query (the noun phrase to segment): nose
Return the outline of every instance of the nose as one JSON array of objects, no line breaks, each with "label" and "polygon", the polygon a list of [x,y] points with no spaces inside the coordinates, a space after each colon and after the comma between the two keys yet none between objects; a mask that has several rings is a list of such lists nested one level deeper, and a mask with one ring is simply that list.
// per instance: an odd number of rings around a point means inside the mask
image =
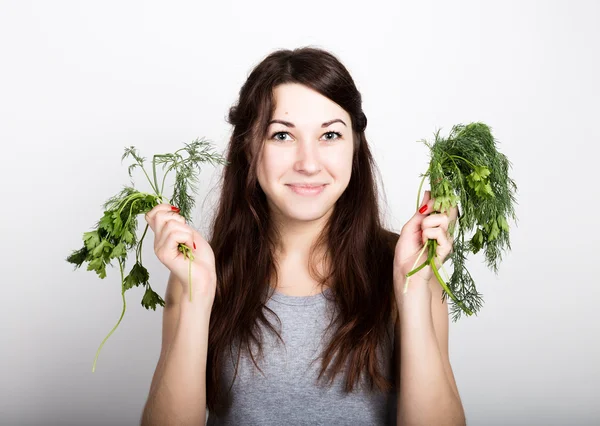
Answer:
[{"label": "nose", "polygon": [[294,168],[295,171],[308,174],[317,174],[321,169],[320,155],[317,144],[308,140],[304,140],[297,144],[296,156],[296,160]]}]

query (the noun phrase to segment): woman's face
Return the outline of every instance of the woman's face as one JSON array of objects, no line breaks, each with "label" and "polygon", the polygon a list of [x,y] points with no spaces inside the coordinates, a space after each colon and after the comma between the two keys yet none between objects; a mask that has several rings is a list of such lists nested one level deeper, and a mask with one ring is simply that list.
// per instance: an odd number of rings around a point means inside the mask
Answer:
[{"label": "woman's face", "polygon": [[293,221],[314,221],[330,215],[334,205],[348,185],[351,175],[353,152],[353,136],[351,119],[348,113],[338,105],[310,88],[299,84],[283,84],[274,89],[276,108],[267,130],[267,136],[258,160],[258,181],[267,197],[269,206],[276,219],[286,222]]}]

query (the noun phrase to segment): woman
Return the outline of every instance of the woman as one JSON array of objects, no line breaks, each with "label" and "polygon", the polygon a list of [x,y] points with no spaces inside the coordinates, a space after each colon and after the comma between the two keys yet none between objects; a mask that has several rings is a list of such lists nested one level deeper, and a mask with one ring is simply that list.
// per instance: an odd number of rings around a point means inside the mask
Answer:
[{"label": "woman", "polygon": [[[358,424],[464,425],[464,413],[448,357],[448,309],[430,266],[412,276],[407,293],[403,293],[405,274],[413,268],[423,244],[429,239],[438,240],[438,259],[446,259],[453,245],[447,227],[458,213],[429,215],[434,202],[426,191],[422,208],[407,222],[399,236],[381,227],[373,160],[365,136],[367,120],[361,105],[361,96],[346,68],[331,53],[315,48],[275,51],[255,67],[240,91],[239,101],[228,113],[233,130],[228,149],[220,202],[214,219],[210,243],[186,223],[173,206],[159,205],[145,216],[155,235],[155,253],[171,272],[165,298],[162,350],[142,418],[143,425],[202,424],[208,411],[208,424],[320,424],[325,425]],[[192,303],[187,292],[188,262],[177,249],[178,242],[194,248]]]}]

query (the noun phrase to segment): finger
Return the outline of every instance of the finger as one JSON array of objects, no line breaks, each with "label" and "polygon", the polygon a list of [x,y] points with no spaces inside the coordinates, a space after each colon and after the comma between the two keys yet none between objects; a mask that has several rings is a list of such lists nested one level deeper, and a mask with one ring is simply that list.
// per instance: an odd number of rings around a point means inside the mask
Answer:
[{"label": "finger", "polygon": [[423,243],[425,244],[428,239],[435,240],[437,241],[439,247],[447,248],[447,247],[451,246],[451,242],[450,237],[442,228],[438,227],[428,228],[423,229]]},{"label": "finger", "polygon": [[458,217],[458,206],[455,206],[451,208],[448,217],[449,215],[450,222],[456,221]]},{"label": "finger", "polygon": [[173,221],[184,224],[186,223],[185,219],[179,213],[169,210],[164,210],[157,212],[155,219],[155,234],[160,237],[164,231],[164,228],[169,221]]},{"label": "finger", "polygon": [[426,206],[425,210],[418,210],[413,216],[403,227],[401,231],[403,233],[416,234],[420,234],[422,227],[421,225],[423,220],[432,209],[434,201],[430,199],[430,191],[426,191],[422,202],[420,207]]},{"label": "finger", "polygon": [[[165,222],[160,233],[157,233],[157,238],[155,241],[155,247],[161,247],[167,244],[168,239],[172,238],[172,234],[179,233],[191,233],[193,232],[189,225],[180,222],[178,219],[174,218]],[[193,245],[188,246],[193,248]]]},{"label": "finger", "polygon": [[449,216],[445,213],[436,213],[438,214],[433,214],[423,219],[422,224],[422,229],[429,228],[440,227],[446,232],[448,231],[449,227],[450,220]]},{"label": "finger", "polygon": [[439,268],[448,260],[453,250],[453,246],[451,244],[448,248],[448,246],[438,246],[436,249],[436,253],[435,260],[436,266]]},{"label": "finger", "polygon": [[184,244],[189,247],[193,249],[193,233],[189,230],[179,230],[172,232],[170,232],[168,237],[156,248],[156,253],[159,258],[169,259],[171,260],[182,254],[178,248],[180,244]]},{"label": "finger", "polygon": [[153,222],[156,215],[159,211],[167,210],[171,210],[171,206],[169,204],[161,203],[163,204],[159,204],[153,208],[145,214],[145,219],[153,226]]},{"label": "finger", "polygon": [[456,224],[456,223],[458,219],[458,206],[453,206],[455,207],[451,207],[446,213],[449,219],[449,224]]},{"label": "finger", "polygon": [[424,194],[423,199],[421,202],[420,208],[418,209],[420,213],[421,212],[421,208],[426,205],[428,206],[427,210],[424,211],[423,214],[426,214],[427,211],[430,210],[433,203],[431,199],[431,191],[427,190]]},{"label": "finger", "polygon": [[155,226],[156,215],[160,212],[168,211],[172,211],[173,206],[169,204],[161,203],[163,204],[159,204],[145,214],[145,219],[153,231],[156,233]]}]

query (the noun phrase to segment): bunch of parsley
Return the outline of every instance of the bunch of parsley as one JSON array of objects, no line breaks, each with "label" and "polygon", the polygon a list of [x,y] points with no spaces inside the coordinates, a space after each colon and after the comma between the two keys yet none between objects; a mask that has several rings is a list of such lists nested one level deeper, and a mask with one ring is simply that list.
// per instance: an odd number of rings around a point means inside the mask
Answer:
[{"label": "bunch of parsley", "polygon": [[[421,251],[412,271],[408,273],[404,291],[406,292],[410,277],[424,267],[430,265],[436,278],[445,291],[442,300],[449,296],[453,302],[451,312],[453,321],[457,321],[463,312],[470,316],[481,308],[483,300],[481,294],[477,290],[473,278],[465,266],[466,257],[469,252],[475,254],[483,249],[487,267],[498,273],[498,263],[502,260],[502,251],[511,250],[508,219],[517,220],[514,209],[517,186],[508,174],[511,164],[505,155],[497,150],[496,142],[489,127],[485,124],[478,122],[465,125],[454,125],[447,139],[440,137],[439,129],[435,134],[435,141],[431,143],[421,140],[430,150],[430,161],[428,170],[423,174],[417,198],[417,210],[424,181],[429,176],[431,188],[431,196],[435,201],[432,214],[448,212],[452,207],[458,206],[459,214],[456,222],[449,227],[449,233],[454,239],[453,250],[450,256],[455,269],[447,284],[441,277],[435,262],[437,241],[429,239]],[[428,251],[427,260],[415,268],[425,250]],[[474,233],[469,237],[466,236],[475,229]]]},{"label": "bunch of parsley", "polygon": [[[214,164],[226,164],[224,158],[213,152],[208,141],[197,139],[173,153],[154,155],[152,161],[152,180],[144,167],[145,158],[141,157],[134,146],[127,147],[120,161],[130,157],[135,161],[128,168],[129,178],[137,167],[141,168],[152,188],[152,193],[138,191],[131,180],[131,186],[126,186],[116,195],[107,200],[103,205],[104,213],[93,230],[83,233],[83,247],[74,251],[66,258],[67,262],[74,264],[77,270],[84,262],[88,262],[87,270],[95,272],[103,280],[106,276],[106,268],[114,259],[118,262],[121,278],[122,313],[117,323],[101,343],[93,363],[92,371],[95,371],[96,362],[102,346],[119,325],[126,311],[125,291],[134,287],[143,286],[145,290],[141,303],[144,308],[155,310],[158,304],[164,307],[165,301],[150,286],[148,270],[142,265],[142,244],[149,226],[146,224],[142,237],[137,240],[138,215],[144,215],[158,205],[165,202],[164,188],[166,177],[171,171],[175,171],[175,181],[172,197],[168,200],[169,204],[179,207],[182,216],[191,224],[191,212],[195,204],[193,194],[197,192],[198,175],[201,171],[200,164],[207,162]],[[180,243],[178,249],[189,259],[190,269],[189,283],[190,287],[190,302],[192,297],[191,286],[191,265],[194,258],[191,248]],[[135,261],[128,274],[124,275],[128,252],[135,249]],[[164,172],[160,186],[157,174],[157,166],[161,165]]]}]

